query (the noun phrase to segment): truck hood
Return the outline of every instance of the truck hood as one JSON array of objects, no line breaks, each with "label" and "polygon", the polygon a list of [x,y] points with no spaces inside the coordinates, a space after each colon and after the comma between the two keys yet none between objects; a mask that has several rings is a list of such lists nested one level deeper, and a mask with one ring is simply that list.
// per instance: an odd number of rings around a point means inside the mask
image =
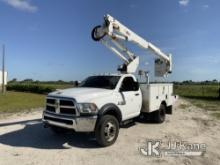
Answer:
[{"label": "truck hood", "polygon": [[78,102],[88,102],[92,99],[100,97],[104,97],[112,94],[113,92],[113,90],[104,89],[96,88],[90,88],[79,87],[75,88],[71,88],[62,90],[59,90],[51,93],[50,92],[48,96],[54,97],[52,96],[59,97],[64,97],[73,98]]}]

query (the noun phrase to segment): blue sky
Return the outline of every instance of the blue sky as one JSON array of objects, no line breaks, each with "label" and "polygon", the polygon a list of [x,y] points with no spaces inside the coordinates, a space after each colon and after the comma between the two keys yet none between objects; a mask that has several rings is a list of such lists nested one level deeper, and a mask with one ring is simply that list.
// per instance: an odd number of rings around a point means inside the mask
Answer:
[{"label": "blue sky", "polygon": [[[173,54],[173,74],[169,76],[169,80],[208,80],[216,79],[220,80],[220,0],[214,0],[121,0],[123,1],[113,0],[109,1],[105,0],[61,0],[0,0],[0,44],[6,44],[6,64],[9,75],[9,79],[16,78],[20,80],[27,78],[42,80],[80,80],[84,78],[88,75],[109,72],[115,72],[118,65],[122,63],[119,59],[102,45],[93,41],[90,35],[92,28],[103,22],[103,16],[107,13],[111,15],[123,23],[141,36],[152,42],[166,52]],[[152,56],[148,53],[140,49],[135,49],[135,53],[141,57],[141,65],[142,69],[148,70],[152,73]],[[145,63],[151,63],[146,66]]]}]

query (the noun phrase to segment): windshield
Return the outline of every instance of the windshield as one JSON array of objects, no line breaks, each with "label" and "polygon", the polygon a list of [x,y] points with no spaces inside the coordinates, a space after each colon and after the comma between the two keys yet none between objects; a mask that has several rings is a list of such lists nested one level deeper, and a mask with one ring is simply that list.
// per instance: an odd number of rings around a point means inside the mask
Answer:
[{"label": "windshield", "polygon": [[110,89],[114,89],[116,86],[120,78],[120,76],[93,76],[89,77],[82,82],[79,86],[82,87],[88,87],[99,88]]}]

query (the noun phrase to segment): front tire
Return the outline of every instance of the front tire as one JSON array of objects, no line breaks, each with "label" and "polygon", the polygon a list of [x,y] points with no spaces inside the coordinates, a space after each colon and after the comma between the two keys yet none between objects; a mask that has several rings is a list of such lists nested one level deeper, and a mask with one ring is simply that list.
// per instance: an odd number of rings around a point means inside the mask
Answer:
[{"label": "front tire", "polygon": [[101,118],[98,122],[96,126],[95,133],[96,139],[99,145],[103,147],[109,146],[113,144],[116,140],[118,136],[119,130],[119,123],[117,119],[114,116],[110,115],[106,115],[102,117]]}]

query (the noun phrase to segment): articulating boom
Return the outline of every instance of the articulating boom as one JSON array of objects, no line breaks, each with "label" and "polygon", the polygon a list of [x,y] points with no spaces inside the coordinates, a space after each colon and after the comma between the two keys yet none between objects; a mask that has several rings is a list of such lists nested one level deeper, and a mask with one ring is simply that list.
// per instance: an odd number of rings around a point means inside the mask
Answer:
[{"label": "articulating boom", "polygon": [[95,27],[92,31],[92,36],[93,40],[98,41],[99,41],[111,50],[120,58],[124,61],[124,63],[118,70],[122,72],[123,73],[135,73],[138,67],[139,63],[139,57],[134,55],[134,53],[133,53],[126,48],[122,43],[122,41],[128,41],[134,43],[140,47],[144,49],[146,49],[152,51],[157,57],[155,60],[155,75],[160,77],[165,76],[169,73],[173,72],[172,71],[172,61],[171,54],[167,55],[161,51],[161,50],[132,31],[115,19],[109,15],[105,16],[104,17],[104,22],[102,26],[100,25]]}]

